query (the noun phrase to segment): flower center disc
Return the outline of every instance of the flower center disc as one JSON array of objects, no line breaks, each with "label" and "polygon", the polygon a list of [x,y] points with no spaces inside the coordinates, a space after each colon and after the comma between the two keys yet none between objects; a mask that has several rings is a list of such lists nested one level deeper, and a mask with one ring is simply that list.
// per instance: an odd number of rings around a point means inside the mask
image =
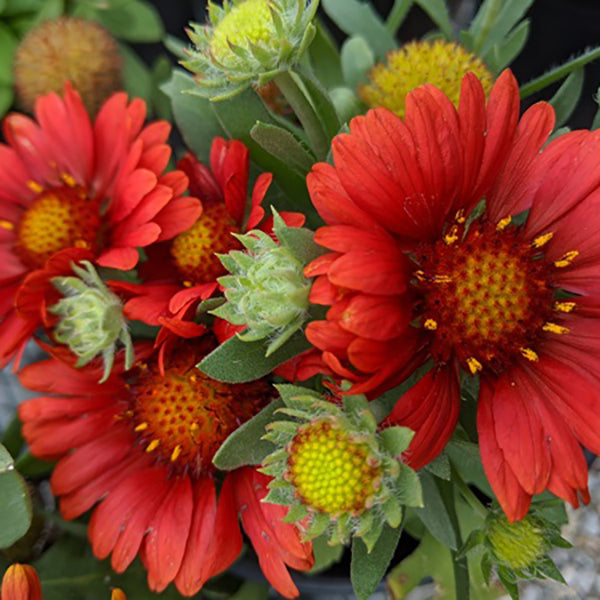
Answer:
[{"label": "flower center disc", "polygon": [[381,484],[381,467],[373,457],[367,444],[353,440],[349,434],[328,421],[305,424],[291,442],[286,477],[295,487],[298,495],[304,503],[319,511],[334,515],[349,512],[360,515],[368,506],[368,501],[377,491]]},{"label": "flower center disc", "polygon": [[43,191],[25,211],[17,227],[17,252],[27,265],[34,268],[43,266],[46,260],[56,252],[69,247],[83,247],[94,251],[98,250],[101,223],[98,202],[89,200],[82,187],[70,187],[64,186]]},{"label": "flower center disc", "polygon": [[215,253],[227,253],[233,249],[241,249],[241,244],[231,234],[241,232],[228,213],[224,203],[216,203],[206,207],[197,222],[188,230],[176,236],[171,246],[171,254],[178,270],[184,281],[194,285],[213,282],[226,271]]},{"label": "flower center disc", "polygon": [[[436,243],[431,253],[420,257],[422,261],[421,285],[425,290],[425,327],[435,331],[433,354],[439,361],[447,361],[453,349],[460,360],[466,362],[471,370],[479,370],[482,362],[494,367],[501,367],[506,360],[519,353],[523,354],[536,340],[545,322],[551,317],[553,290],[549,283],[549,265],[530,244],[520,241],[514,228],[498,232],[493,226],[474,223],[463,241],[449,235]],[[476,362],[468,364],[474,358]]]},{"label": "flower center disc", "polygon": [[233,6],[230,11],[217,26],[212,33],[211,51],[216,60],[227,67],[234,67],[239,60],[236,54],[231,50],[229,42],[247,49],[252,44],[269,47],[273,45],[277,37],[269,5],[266,0],[246,0]]},{"label": "flower center disc", "polygon": [[212,470],[212,457],[230,433],[261,410],[273,398],[273,390],[265,381],[259,381],[243,384],[228,384],[212,380],[194,367],[203,356],[186,347],[165,366],[165,374],[161,375],[157,366],[143,366],[129,388],[130,407],[126,414],[130,417],[147,452],[155,452],[164,460],[181,469],[188,469],[197,474]]}]

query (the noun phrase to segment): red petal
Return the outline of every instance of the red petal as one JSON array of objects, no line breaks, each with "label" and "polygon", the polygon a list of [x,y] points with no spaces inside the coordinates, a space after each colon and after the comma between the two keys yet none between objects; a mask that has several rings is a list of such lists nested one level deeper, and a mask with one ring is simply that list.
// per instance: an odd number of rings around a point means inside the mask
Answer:
[{"label": "red petal", "polygon": [[438,370],[433,370],[423,377],[397,401],[390,415],[384,422],[384,426],[399,425],[407,427],[415,431],[415,435],[403,457],[412,469],[418,469],[429,463],[439,455],[453,434],[458,418],[460,406],[460,389],[456,373],[447,368]]}]

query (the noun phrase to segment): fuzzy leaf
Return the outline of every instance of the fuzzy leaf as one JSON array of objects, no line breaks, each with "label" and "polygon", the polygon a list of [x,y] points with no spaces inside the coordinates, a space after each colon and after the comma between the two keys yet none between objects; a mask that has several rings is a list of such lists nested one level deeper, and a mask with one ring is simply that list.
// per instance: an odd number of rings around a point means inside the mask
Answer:
[{"label": "fuzzy leaf", "polygon": [[296,210],[305,203],[308,207],[310,202],[304,178],[282,160],[274,156],[265,150],[251,137],[250,132],[256,123],[260,122],[265,124],[278,125],[282,124],[273,118],[256,93],[252,89],[248,89],[238,95],[229,99],[210,103],[220,124],[229,137],[240,140],[248,147],[252,160],[258,164],[263,170],[273,173],[277,183],[289,198],[293,198],[286,207],[282,203],[278,206],[282,209]]},{"label": "fuzzy leaf", "polygon": [[284,161],[292,168],[299,173],[304,176],[309,172],[312,165],[315,160],[304,146],[295,138],[293,134],[279,126],[257,122],[252,128],[250,132],[251,137],[265,150],[275,157]]},{"label": "fuzzy leaf", "polygon": [[305,265],[323,254],[326,250],[319,246],[314,241],[314,232],[305,228],[295,227],[286,227],[278,228],[277,236],[282,245],[288,247],[296,258]]},{"label": "fuzzy leaf", "polygon": [[365,3],[357,0],[322,0],[322,6],[327,14],[339,28],[349,35],[361,35],[371,47],[379,60],[384,59],[386,54],[397,46],[392,34],[372,7]]},{"label": "fuzzy leaf", "polygon": [[213,464],[220,470],[232,470],[242,466],[259,464],[274,450],[274,446],[271,442],[261,439],[266,431],[265,426],[272,421],[275,411],[283,406],[283,401],[277,399],[261,410],[258,414],[235,430],[222,444],[213,459]]},{"label": "fuzzy leaf", "polygon": [[97,19],[116,37],[130,42],[145,43],[161,41],[164,31],[160,15],[151,3],[140,0],[130,0],[126,2],[109,4],[109,8],[105,10],[97,9]]},{"label": "fuzzy leaf", "polygon": [[529,35],[530,25],[530,19],[525,19],[514,29],[502,44],[496,45],[482,58],[494,72],[498,73],[511,63],[520,54],[524,47]]},{"label": "fuzzy leaf", "polygon": [[4,447],[0,444],[0,548],[7,548],[26,534],[32,521],[32,506],[30,497],[28,493],[25,481],[21,475],[15,470],[12,457]]},{"label": "fuzzy leaf", "polygon": [[423,508],[415,509],[415,512],[433,536],[449,548],[457,551],[459,543],[459,538],[452,519],[452,515],[450,515],[439,489],[438,483],[432,476],[425,472],[421,472],[421,482],[425,504]]},{"label": "fuzzy leaf", "polygon": [[316,21],[316,33],[307,52],[309,56],[313,71],[318,79],[330,88],[343,85],[344,79],[342,73],[339,54],[332,36],[322,23]]},{"label": "fuzzy leaf", "polygon": [[414,436],[415,432],[406,427],[394,426],[385,429],[381,431],[380,436],[386,449],[393,455],[397,457],[401,455],[406,450]]},{"label": "fuzzy leaf", "polygon": [[564,124],[572,114],[576,107],[580,99],[584,80],[584,73],[582,68],[571,73],[565,80],[549,102],[555,108],[556,119],[555,130]]},{"label": "fuzzy leaf", "polygon": [[453,28],[449,12],[445,0],[415,0],[415,3],[425,12],[426,12],[433,22],[438,26],[440,30],[447,39],[451,40],[453,36]]},{"label": "fuzzy leaf", "polygon": [[311,574],[315,574],[329,568],[340,560],[344,550],[344,546],[340,544],[331,545],[328,541],[327,535],[325,534],[316,538],[312,541],[315,560],[314,565],[310,572]]},{"label": "fuzzy leaf", "polygon": [[209,162],[210,142],[215,137],[223,135],[223,130],[218,122],[210,101],[187,92],[195,87],[195,83],[192,77],[180,70],[174,70],[170,81],[162,86],[162,91],[170,98],[174,119],[187,147],[195,153],[199,160],[206,164]]},{"label": "fuzzy leaf", "polygon": [[358,600],[367,600],[376,589],[383,577],[392,559],[401,534],[401,528],[393,528],[385,524],[379,538],[369,553],[365,544],[360,538],[355,537],[352,542],[351,577],[353,587]]},{"label": "fuzzy leaf", "polygon": [[366,80],[368,71],[375,65],[375,57],[372,50],[363,37],[359,36],[352,36],[345,41],[342,47],[341,54],[342,69],[344,74],[344,79],[349,87],[355,89]]}]

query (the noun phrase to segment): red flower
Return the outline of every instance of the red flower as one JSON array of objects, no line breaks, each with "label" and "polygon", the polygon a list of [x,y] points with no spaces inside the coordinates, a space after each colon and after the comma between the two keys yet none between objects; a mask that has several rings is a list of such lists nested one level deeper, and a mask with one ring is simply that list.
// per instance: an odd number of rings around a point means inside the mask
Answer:
[{"label": "red flower", "polygon": [[8,568],[3,577],[0,592],[0,598],[3,600],[42,600],[41,587],[40,581],[36,571],[32,566],[15,563]]},{"label": "red flower", "polygon": [[[540,151],[554,126],[554,110],[545,103],[536,104],[519,117],[519,91],[513,75],[508,70],[499,77],[486,104],[481,84],[471,73],[464,78],[458,111],[438,89],[426,85],[409,94],[404,121],[382,108],[352,120],[350,134],[338,136],[333,143],[334,165],[316,164],[307,181],[314,204],[328,225],[317,231],[315,240],[331,251],[307,267],[306,275],[317,276],[311,296],[314,303],[330,305],[326,320],[309,323],[306,334],[335,373],[354,382],[353,391],[376,395],[399,384],[418,366],[431,359],[435,367],[399,400],[388,421],[413,427],[417,433],[405,457],[417,469],[436,457],[452,434],[458,416],[460,400],[459,372],[480,376],[478,430],[483,465],[493,489],[510,520],[525,516],[532,496],[547,489],[575,505],[589,500],[586,467],[579,442],[600,453],[600,322],[598,318],[600,305],[600,133],[583,131],[565,134]],[[526,219],[510,221],[528,208]],[[483,212],[474,210],[484,197]]]},{"label": "red flower", "polygon": [[[164,327],[157,337],[157,346],[179,337],[190,338],[203,334],[204,329],[193,322],[198,303],[212,295],[218,287],[216,278],[227,273],[216,254],[228,252],[233,249],[241,249],[241,245],[232,234],[243,233],[255,228],[268,232],[272,231],[273,217],[266,218],[262,203],[272,180],[270,172],[258,176],[252,192],[249,211],[246,216],[249,166],[249,152],[243,142],[216,137],[212,143],[209,169],[189,153],[179,162],[179,166],[189,177],[191,193],[202,200],[203,213],[191,227],[167,243],[157,245],[150,250],[147,268],[142,267],[141,273],[148,276],[144,284],[136,285],[114,282],[115,286],[134,296],[125,306],[125,313],[129,318]],[[298,213],[281,212],[282,216],[289,226],[302,226],[305,217]]]},{"label": "red flower", "polygon": [[124,93],[115,94],[105,102],[92,125],[77,92],[67,85],[62,99],[54,93],[43,97],[36,102],[36,121],[17,113],[5,117],[3,130],[7,145],[0,144],[0,314],[2,320],[0,327],[0,367],[5,365],[31,334],[31,323],[21,319],[12,308],[15,294],[27,274],[41,267],[58,251],[70,248],[86,248],[99,265],[127,270],[138,263],[138,248],[171,238],[192,225],[202,209],[196,199],[182,196],[189,180],[181,170],[163,173],[172,151],[166,143],[171,126],[162,120],[143,127],[146,110],[143,100],[136,99],[129,103]]},{"label": "red flower", "polygon": [[[53,492],[59,497],[62,516],[71,520],[95,506],[87,531],[95,554],[100,560],[110,555],[114,570],[122,573],[139,553],[147,569],[150,588],[160,593],[172,580],[184,596],[195,595],[208,579],[229,567],[241,550],[242,541],[237,513],[241,513],[243,525],[255,547],[266,576],[278,591],[289,598],[298,594],[285,565],[308,570],[313,564],[311,544],[301,544],[298,529],[278,521],[282,516],[276,508],[261,503],[268,479],[249,467],[225,474],[218,495],[215,481],[221,478],[212,465],[213,456],[226,437],[273,398],[273,389],[263,381],[235,385],[218,383],[193,367],[214,345],[206,337],[192,342],[183,342],[176,353],[166,358],[162,375],[155,361],[147,361],[124,373],[122,360],[104,384],[97,384],[101,366],[76,370],[55,357],[24,368],[20,379],[27,388],[46,394],[19,405],[24,435],[35,455],[58,461],[51,479]],[[136,349],[136,355],[145,361],[148,345]]]}]

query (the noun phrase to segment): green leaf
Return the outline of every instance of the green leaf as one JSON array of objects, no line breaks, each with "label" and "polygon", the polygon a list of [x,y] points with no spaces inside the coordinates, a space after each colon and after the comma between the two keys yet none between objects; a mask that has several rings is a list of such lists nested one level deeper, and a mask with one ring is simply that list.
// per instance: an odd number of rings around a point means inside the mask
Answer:
[{"label": "green leaf", "polygon": [[163,92],[170,98],[174,119],[187,147],[203,162],[208,164],[211,144],[214,137],[221,136],[224,132],[218,121],[210,101],[193,94],[184,93],[194,88],[195,84],[193,78],[182,70],[174,70],[170,81],[162,86]]},{"label": "green leaf", "polygon": [[485,63],[496,73],[498,73],[511,63],[522,51],[528,38],[530,29],[530,19],[525,19],[510,33],[502,44],[497,44],[482,57]]},{"label": "green leaf", "polygon": [[18,42],[16,37],[8,26],[1,22],[0,23],[0,87],[8,86],[12,85],[13,79],[13,74],[12,72],[14,52]]},{"label": "green leaf", "polygon": [[554,95],[548,102],[555,108],[556,118],[555,130],[562,126],[569,118],[575,109],[580,99],[584,81],[584,73],[582,68],[575,71],[568,76]]},{"label": "green leaf", "polygon": [[170,79],[172,71],[172,66],[170,61],[166,55],[162,55],[157,58],[152,67],[151,75],[152,83],[151,95],[153,110],[155,117],[172,122],[173,121],[170,98],[162,91],[162,86]]},{"label": "green leaf", "polygon": [[313,397],[318,400],[323,400],[323,396],[314,390],[290,384],[280,384],[275,386],[280,395],[282,400],[286,406],[290,406],[290,402],[299,397],[315,396]]},{"label": "green leaf", "polygon": [[47,20],[56,19],[65,13],[65,0],[46,0],[40,10],[38,11],[32,24],[35,25]]},{"label": "green leaf", "polygon": [[370,47],[362,36],[352,36],[345,41],[342,47],[341,55],[342,69],[344,74],[344,78],[350,88],[355,89],[366,80],[368,72],[375,65],[375,57]]},{"label": "green leaf", "polygon": [[0,442],[12,456],[16,456],[19,454],[25,443],[21,432],[21,423],[17,415],[15,415],[10,422],[4,431],[0,440]]},{"label": "green leaf", "polygon": [[555,82],[562,79],[574,71],[581,68],[586,64],[600,58],[600,45],[587,51],[577,57],[571,59],[559,66],[554,68],[542,75],[528,82],[520,87],[520,97],[523,99],[541,90]]},{"label": "green leaf", "polygon": [[32,13],[42,8],[44,0],[3,0],[0,4],[2,8],[0,11],[3,19],[28,13]]},{"label": "green leaf", "polygon": [[159,13],[151,4],[142,0],[129,0],[116,5],[112,4],[107,10],[97,10],[97,18],[114,36],[129,42],[147,43],[160,41],[165,33]]},{"label": "green leaf", "polygon": [[127,46],[123,44],[119,44],[120,53],[123,60],[123,86],[125,90],[131,96],[138,97],[144,99],[148,105],[151,105],[153,84],[151,71],[135,52]]},{"label": "green leaf", "polygon": [[381,534],[370,553],[368,552],[365,544],[359,537],[354,537],[352,543],[351,574],[351,581],[358,600],[367,600],[375,590],[384,576],[393,556],[401,534],[401,528],[392,528],[385,524]]},{"label": "green leaf", "polygon": [[186,59],[187,57],[185,51],[188,47],[190,43],[175,36],[168,34],[164,36],[163,42],[164,46],[176,57],[179,59]]},{"label": "green leaf", "polygon": [[299,227],[284,227],[277,230],[277,236],[281,244],[289,248],[294,255],[305,265],[322,255],[326,250],[314,242],[314,232],[308,229]]},{"label": "green leaf", "polygon": [[328,544],[328,535],[325,534],[312,540],[313,550],[315,560],[314,565],[310,572],[311,575],[324,571],[341,560],[344,550],[344,545],[340,544],[332,545]]},{"label": "green leaf", "polygon": [[307,91],[312,104],[322,124],[325,133],[329,140],[338,134],[341,124],[334,105],[328,92],[316,78],[311,74],[302,72],[297,73]]},{"label": "green leaf", "polygon": [[293,134],[280,126],[267,124],[258,121],[253,127],[250,132],[251,137],[265,150],[274,156],[284,161],[292,168],[303,176],[306,176],[315,161],[307,149],[295,138]]},{"label": "green leaf", "polygon": [[457,550],[459,545],[459,537],[452,519],[452,515],[450,515],[440,491],[440,480],[436,480],[432,476],[425,472],[421,471],[420,474],[423,496],[425,503],[424,508],[416,508],[415,512],[432,535],[450,549]]},{"label": "green leaf", "polygon": [[435,459],[424,467],[431,473],[437,477],[446,481],[451,479],[451,470],[449,460],[447,454],[441,454]]},{"label": "green leaf", "polygon": [[478,445],[473,443],[455,438],[448,443],[445,450],[452,464],[463,480],[467,483],[474,484],[492,499],[494,496],[484,471],[482,464]]},{"label": "green leaf", "polygon": [[445,0],[415,0],[415,2],[431,19],[435,23],[446,38],[450,40],[453,38],[453,27],[448,9]]},{"label": "green leaf", "polygon": [[0,548],[6,548],[10,546],[26,534],[31,524],[32,518],[32,505],[25,481],[21,475],[15,470],[12,457],[4,447],[0,444]]},{"label": "green leaf", "polygon": [[269,343],[268,339],[252,342],[245,342],[234,336],[223,343],[201,361],[197,366],[202,371],[210,377],[219,381],[231,383],[240,383],[256,380],[273,371],[276,367],[311,347],[302,332],[297,332],[279,349],[268,357],[265,356]]},{"label": "green leaf", "polygon": [[372,7],[366,3],[355,0],[322,0],[322,6],[327,14],[335,23],[341,29],[348,35],[361,35],[371,47],[379,60],[384,59],[387,53],[398,47],[392,34]]},{"label": "green leaf", "polygon": [[289,207],[277,207],[282,209],[286,208],[298,210],[299,205],[311,206],[304,178],[278,158],[265,151],[250,135],[251,130],[257,122],[274,125],[280,124],[275,121],[254,90],[249,89],[234,97],[224,100],[212,102],[211,105],[222,128],[230,138],[241,140],[248,147],[252,160],[263,169],[272,173],[277,183],[289,198],[293,198],[295,202],[290,202]]},{"label": "green leaf", "polygon": [[413,438],[415,433],[410,429],[406,427],[396,426],[389,427],[380,432],[380,436],[385,447],[393,456],[400,456],[405,451]]},{"label": "green leaf", "polygon": [[282,399],[277,399],[261,410],[258,414],[235,430],[222,444],[213,459],[213,464],[219,469],[228,471],[243,466],[260,464],[268,454],[274,451],[274,444],[260,438],[266,433],[265,426],[273,420],[275,411],[283,406]]},{"label": "green leaf", "polygon": [[33,478],[40,477],[49,474],[53,467],[54,463],[50,462],[44,461],[34,456],[28,451],[18,459],[15,466],[19,472],[25,476]]},{"label": "green leaf", "polygon": [[[228,600],[268,600],[270,586],[266,583],[258,581],[259,582],[251,581],[245,581],[241,586]],[[209,599],[210,595],[206,594],[206,595]]]},{"label": "green leaf", "polygon": [[390,32],[394,35],[402,24],[409,11],[412,6],[413,0],[395,0],[394,4],[386,20],[386,26]]},{"label": "green leaf", "polygon": [[[476,34],[474,51],[484,56],[495,44],[501,44],[503,40],[518,23],[533,3],[534,0],[505,0],[499,4],[497,0],[487,3],[489,12],[488,14],[483,14],[483,20],[481,29]],[[486,6],[482,6],[481,12],[485,12]],[[475,31],[472,26],[471,31]]]},{"label": "green leaf", "polygon": [[323,23],[316,21],[316,33],[308,50],[312,70],[319,80],[330,89],[343,85],[344,81],[339,54],[334,41],[331,35]]}]

